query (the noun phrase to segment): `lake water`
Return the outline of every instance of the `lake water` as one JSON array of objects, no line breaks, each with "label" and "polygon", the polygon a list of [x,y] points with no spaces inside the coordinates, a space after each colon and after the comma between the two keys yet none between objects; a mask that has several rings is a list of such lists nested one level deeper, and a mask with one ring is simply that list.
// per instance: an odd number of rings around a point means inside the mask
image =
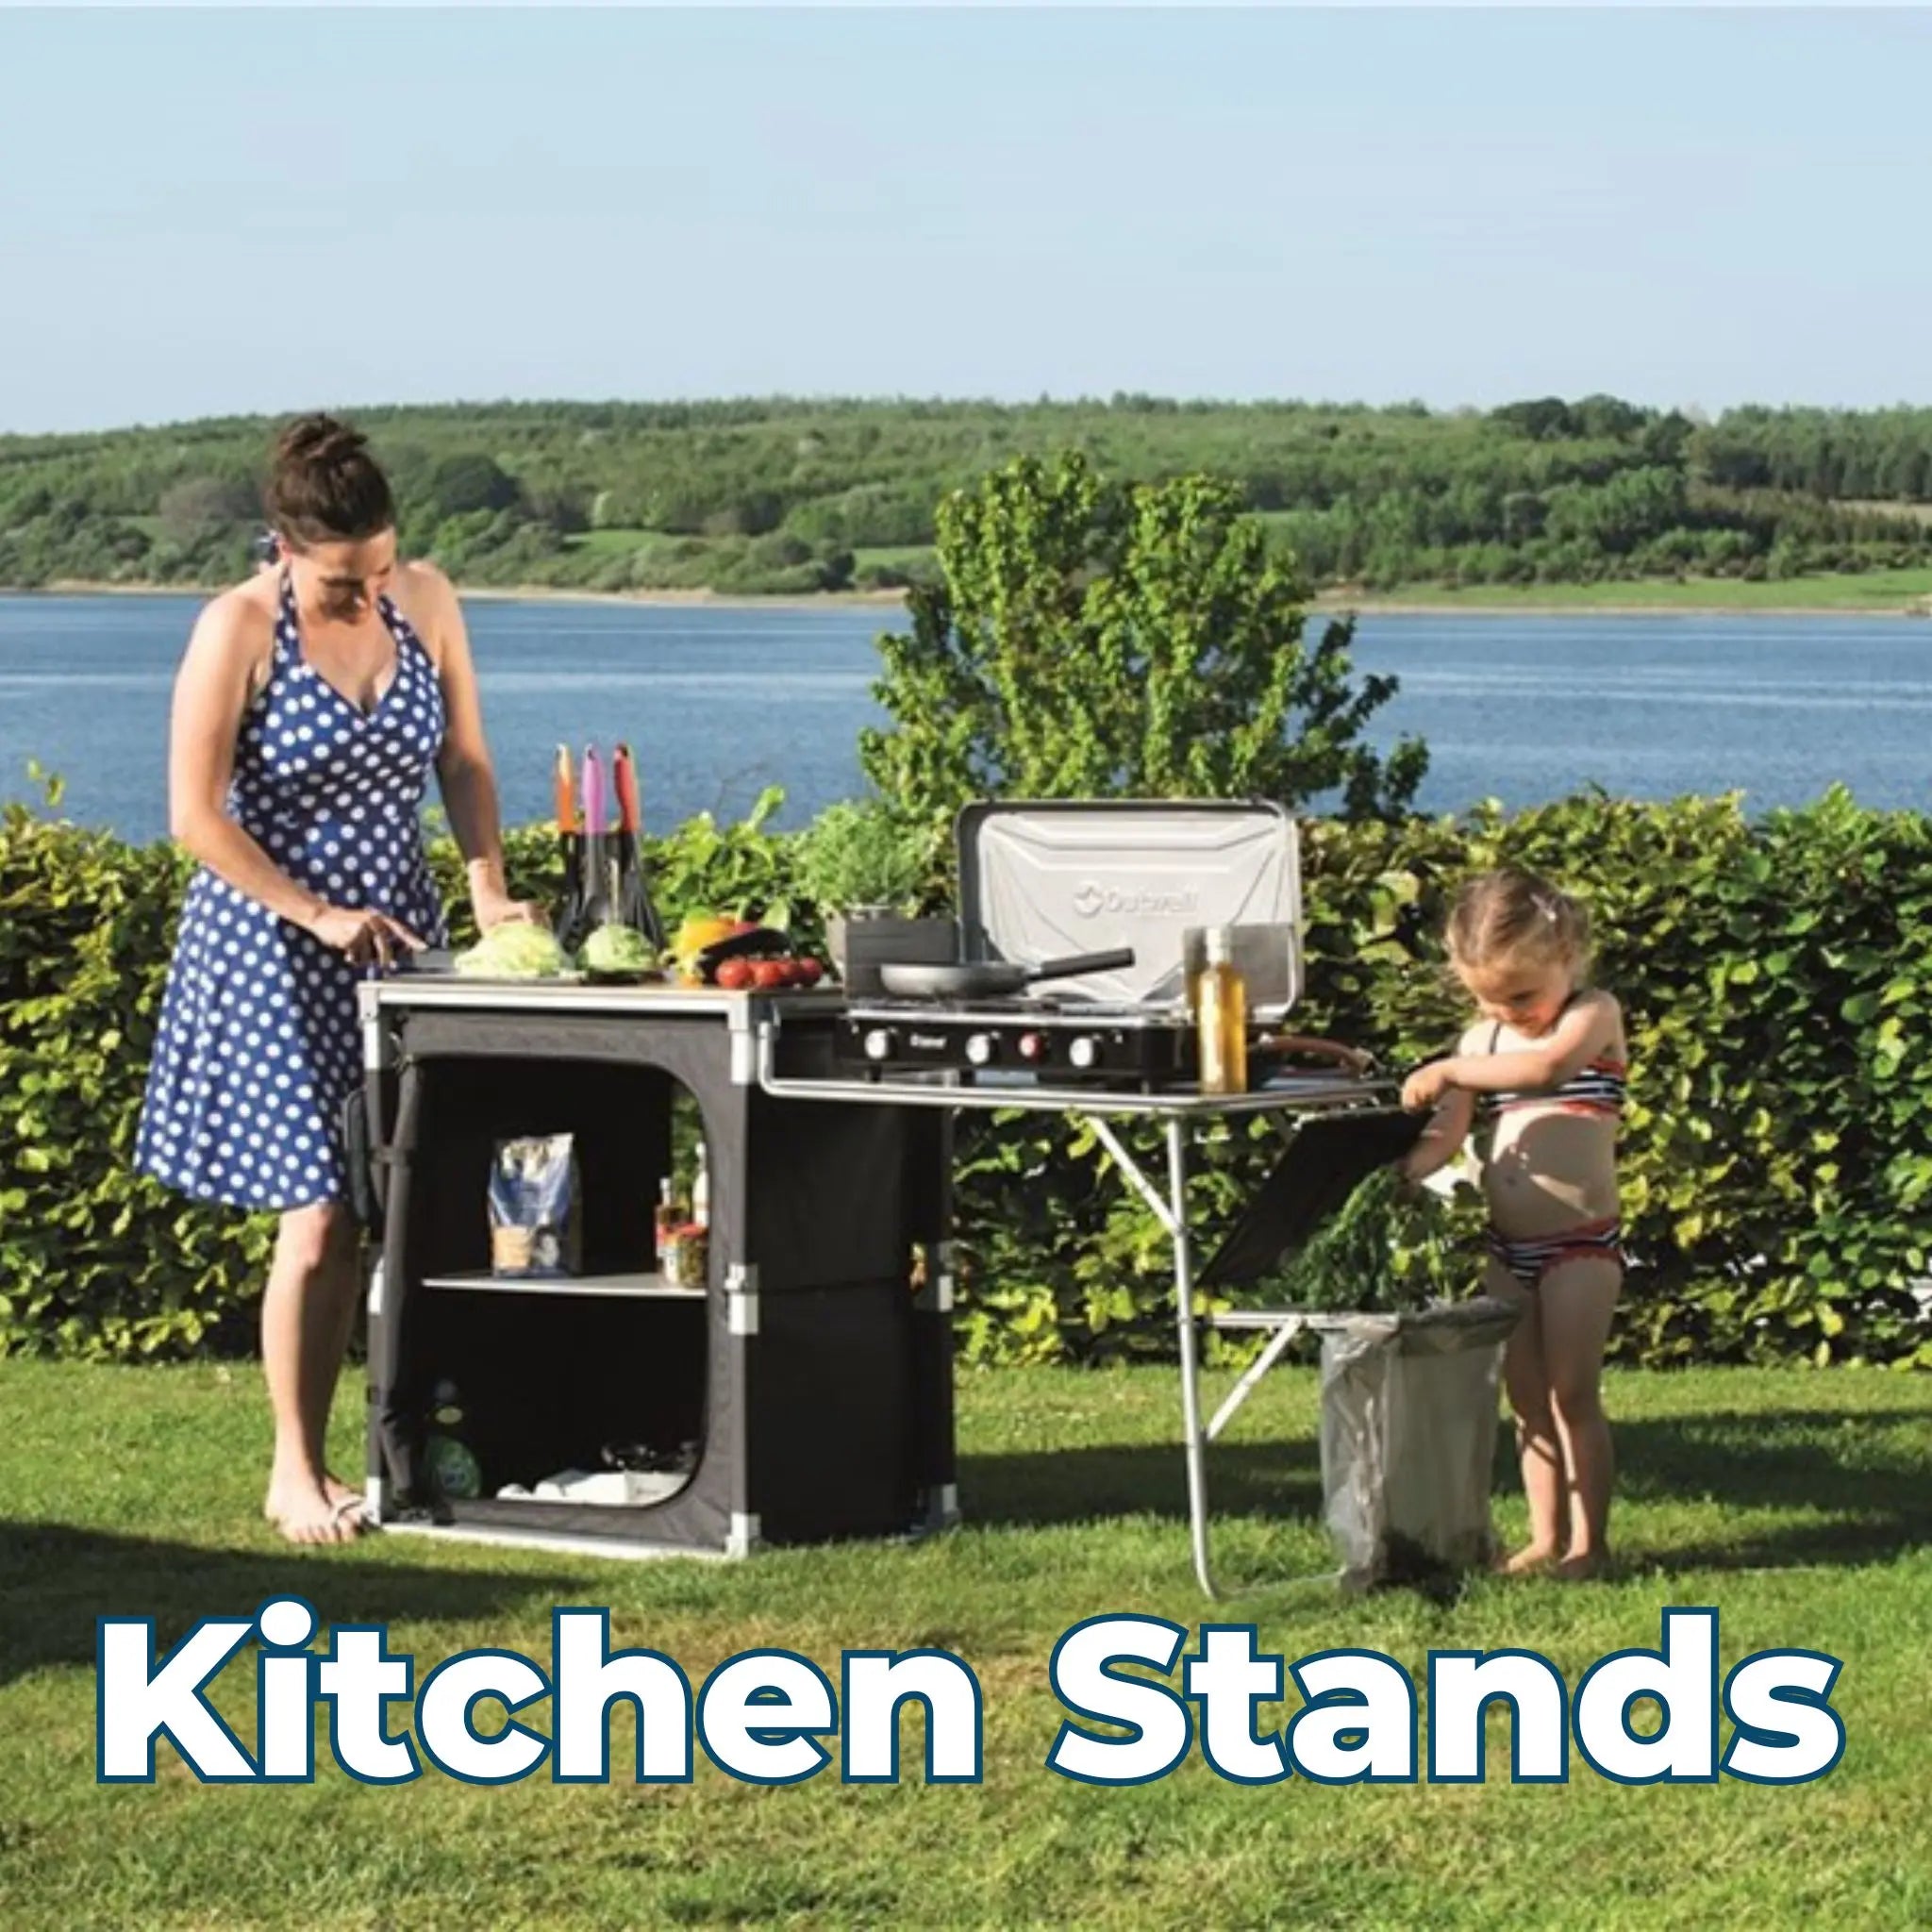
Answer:
[{"label": "lake water", "polygon": [[[1433,759],[1422,804],[1455,810],[1489,795],[1517,807],[1596,786],[1645,799],[1741,788],[1753,808],[1803,802],[1840,779],[1866,804],[1926,809],[1932,790],[1932,625],[1922,621],[1832,617],[1373,614],[1360,623],[1357,664],[1400,676],[1402,691],[1376,718],[1379,742],[1410,732],[1427,740]],[[658,827],[699,810],[740,814],[769,783],[786,788],[788,825],[858,788],[857,732],[874,717],[874,635],[906,620],[891,607],[760,609],[475,600],[466,608],[508,822],[547,817],[554,746],[628,739],[639,754],[647,824]],[[164,832],[166,743],[171,680],[198,601],[195,596],[0,596],[0,798],[37,796],[25,772],[30,758],[67,779],[63,811],[141,841]]]}]

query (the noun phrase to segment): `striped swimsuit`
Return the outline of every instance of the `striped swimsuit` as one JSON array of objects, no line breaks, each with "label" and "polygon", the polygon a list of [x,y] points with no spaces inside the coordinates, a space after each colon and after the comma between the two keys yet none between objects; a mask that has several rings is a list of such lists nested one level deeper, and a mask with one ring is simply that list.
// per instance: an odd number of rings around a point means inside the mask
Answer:
[{"label": "striped swimsuit", "polygon": [[[1602,1257],[1625,1265],[1620,1219],[1613,1216],[1540,1237],[1509,1238],[1491,1225],[1487,1238],[1489,1253],[1525,1289],[1536,1291],[1551,1269],[1570,1259]],[[1626,1062],[1604,1055],[1589,1063],[1557,1087],[1541,1090],[1502,1091],[1478,1096],[1478,1118],[1487,1123],[1508,1111],[1532,1107],[1578,1115],[1615,1119],[1623,1115],[1627,1087]],[[1490,1053],[1497,1052],[1501,1027],[1499,1022],[1492,1031]]]}]

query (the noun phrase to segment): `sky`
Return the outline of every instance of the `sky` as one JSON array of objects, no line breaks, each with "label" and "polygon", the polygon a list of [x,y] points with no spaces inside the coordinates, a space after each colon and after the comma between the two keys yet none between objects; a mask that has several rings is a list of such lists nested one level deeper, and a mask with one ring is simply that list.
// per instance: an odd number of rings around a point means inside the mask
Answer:
[{"label": "sky", "polygon": [[906,9],[0,11],[0,433],[74,430],[297,408],[513,397],[654,398],[750,394],[1279,397],[1485,407],[1524,395],[1607,391],[1657,406],[1929,403],[1932,14],[1881,11]]}]

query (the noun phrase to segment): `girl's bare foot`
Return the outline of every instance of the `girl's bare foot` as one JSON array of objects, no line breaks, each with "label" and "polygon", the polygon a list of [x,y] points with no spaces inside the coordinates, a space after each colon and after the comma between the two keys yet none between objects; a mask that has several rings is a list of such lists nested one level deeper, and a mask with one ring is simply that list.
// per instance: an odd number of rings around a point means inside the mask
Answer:
[{"label": "girl's bare foot", "polygon": [[[263,1506],[263,1515],[288,1541],[300,1544],[337,1543],[353,1540],[362,1526],[359,1513],[328,1494],[325,1488],[311,1481],[291,1479],[273,1482]],[[351,1493],[349,1502],[360,1501]]]},{"label": "girl's bare foot", "polygon": [[1564,1581],[1587,1581],[1599,1579],[1607,1574],[1610,1560],[1607,1552],[1600,1549],[1576,1552],[1567,1556],[1556,1565],[1555,1574]]},{"label": "girl's bare foot", "polygon": [[1554,1546],[1531,1544],[1507,1557],[1499,1557],[1491,1567],[1496,1574],[1506,1575],[1521,1575],[1537,1574],[1548,1569],[1557,1561],[1558,1553]]}]

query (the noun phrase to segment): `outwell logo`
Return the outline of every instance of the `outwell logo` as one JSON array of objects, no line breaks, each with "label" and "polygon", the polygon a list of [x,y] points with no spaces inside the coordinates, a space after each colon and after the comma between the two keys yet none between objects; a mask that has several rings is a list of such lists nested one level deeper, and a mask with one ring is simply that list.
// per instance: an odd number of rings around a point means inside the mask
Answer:
[{"label": "outwell logo", "polygon": [[1159,918],[1188,918],[1197,914],[1199,903],[1197,892],[1190,888],[1160,889],[1157,888],[1123,889],[1088,881],[1074,895],[1073,906],[1077,916],[1090,919],[1102,913]]}]

